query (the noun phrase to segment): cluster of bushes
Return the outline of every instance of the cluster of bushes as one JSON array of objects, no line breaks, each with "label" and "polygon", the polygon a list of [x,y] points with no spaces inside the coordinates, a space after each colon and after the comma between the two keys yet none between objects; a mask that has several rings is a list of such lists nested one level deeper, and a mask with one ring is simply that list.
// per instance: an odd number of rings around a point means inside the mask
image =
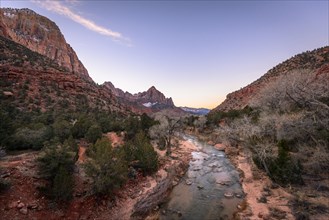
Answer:
[{"label": "cluster of bushes", "polygon": [[[147,134],[150,127],[157,123],[145,114],[138,116],[130,116],[128,117],[114,113],[94,111],[74,112],[68,110],[60,112],[56,111],[43,113],[38,111],[23,112],[12,106],[7,102],[2,102],[0,106],[0,146],[2,146],[8,151],[14,150],[31,149],[38,150],[42,149],[41,156],[38,160],[38,165],[41,177],[49,181],[41,190],[49,197],[57,201],[65,201],[71,199],[74,186],[73,169],[78,156],[78,148],[75,140],[83,138],[92,144],[88,152],[89,158],[85,168],[87,173],[94,181],[94,192],[98,194],[111,194],[114,189],[123,185],[131,174],[132,169],[135,172],[139,171],[146,175],[153,173],[158,169],[158,157],[151,144]],[[122,147],[112,148],[110,141],[104,137],[102,139],[102,134],[110,131],[117,132],[125,132],[125,143]],[[5,188],[6,184],[1,180],[1,188]]]},{"label": "cluster of bushes", "polygon": [[208,114],[207,115],[207,124],[208,126],[213,125],[218,125],[218,123],[222,120],[232,121],[232,120],[243,117],[244,116],[252,116],[256,121],[259,113],[259,112],[249,106],[244,107],[246,108],[240,109],[235,110],[237,109],[230,110],[226,112],[222,111],[215,111]]},{"label": "cluster of bushes", "polygon": [[[208,123],[217,123],[217,133],[221,140],[233,146],[241,145],[246,146],[251,150],[255,162],[260,168],[265,170],[270,177],[276,182],[282,184],[303,184],[302,174],[322,175],[320,174],[329,169],[329,105],[328,101],[329,95],[329,86],[328,76],[324,74],[317,76],[313,71],[294,71],[280,77],[262,89],[256,98],[250,102],[251,108],[240,110],[235,110],[225,113],[220,112],[208,117]],[[218,120],[227,119],[224,124],[218,126]]]},{"label": "cluster of bushes", "polygon": [[[9,188],[10,184],[10,182],[4,178],[3,179],[2,173],[2,169],[0,166],[0,192],[8,188]],[[0,147],[0,159],[6,155],[5,151]]]},{"label": "cluster of bushes", "polygon": [[278,144],[278,152],[277,156],[270,157],[270,156],[262,158],[261,156],[256,153],[254,154],[253,159],[256,165],[260,168],[266,171],[270,178],[276,182],[282,184],[288,184],[292,183],[299,184],[303,184],[303,180],[301,175],[302,167],[299,161],[293,160],[289,153],[289,146],[285,140],[281,140]]},{"label": "cluster of bushes", "polygon": [[75,112],[71,111],[55,112],[57,111],[43,113],[38,111],[25,112],[21,111],[5,102],[2,102],[0,106],[0,118],[1,122],[0,129],[0,146],[4,146],[8,150],[31,149],[37,150],[42,148],[45,142],[58,142],[62,143],[71,136],[76,139],[84,138],[91,143],[95,143],[97,139],[101,137],[102,133],[113,131],[122,131],[126,128],[123,125],[124,118],[120,115],[112,113],[102,112]]},{"label": "cluster of bushes", "polygon": [[[128,177],[134,178],[138,169],[145,175],[154,173],[158,168],[158,156],[151,144],[149,138],[145,132],[154,122],[151,123],[144,127],[145,120],[131,117],[126,119],[125,124],[127,130],[126,137],[126,142],[123,147],[117,147],[113,148],[110,141],[105,137],[98,139],[94,145],[88,149],[88,155],[90,158],[85,166],[87,175],[89,175],[93,180],[93,192],[99,195],[109,194],[111,195],[115,189],[120,188],[128,179]],[[134,134],[128,132],[135,129],[136,129],[135,125],[138,128]],[[151,122],[149,117],[147,121]]]},{"label": "cluster of bushes", "polygon": [[[110,141],[105,136],[97,140],[88,150],[88,161],[84,166],[86,173],[93,181],[93,193],[99,196],[106,195],[112,195],[113,191],[123,186],[130,177],[135,177],[138,169],[145,175],[155,172],[158,168],[158,157],[145,134],[140,131],[133,140],[128,143],[123,147],[119,147],[113,148]],[[74,181],[73,174],[74,164],[77,158],[77,151],[67,141],[63,144],[57,145],[53,144],[44,148],[41,157],[38,158],[39,170],[41,177],[48,180],[48,184],[41,189],[44,194],[55,201],[67,201],[71,199],[74,187]],[[131,175],[132,168],[136,174]]]}]

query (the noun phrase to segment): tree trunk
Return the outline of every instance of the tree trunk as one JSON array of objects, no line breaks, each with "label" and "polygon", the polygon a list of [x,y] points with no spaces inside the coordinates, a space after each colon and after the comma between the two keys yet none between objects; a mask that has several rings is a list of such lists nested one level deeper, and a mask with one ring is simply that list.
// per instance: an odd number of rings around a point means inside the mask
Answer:
[{"label": "tree trunk", "polygon": [[167,156],[170,156],[171,154],[171,136],[168,137],[167,146],[167,153],[166,151]]}]

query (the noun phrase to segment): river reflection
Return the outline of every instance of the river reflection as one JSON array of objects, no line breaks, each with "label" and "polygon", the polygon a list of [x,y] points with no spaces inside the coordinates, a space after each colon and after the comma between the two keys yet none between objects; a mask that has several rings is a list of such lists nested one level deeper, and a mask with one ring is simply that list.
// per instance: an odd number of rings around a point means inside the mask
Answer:
[{"label": "river reflection", "polygon": [[232,219],[235,211],[236,213],[238,204],[242,202],[243,192],[239,180],[239,175],[234,167],[226,157],[224,153],[215,149],[211,146],[203,143],[191,136],[184,135],[184,138],[196,145],[200,151],[196,152],[192,152],[192,159],[190,162],[188,170],[177,186],[175,186],[166,203],[161,206],[160,213],[160,219],[164,220],[179,219],[193,220],[210,219]]}]

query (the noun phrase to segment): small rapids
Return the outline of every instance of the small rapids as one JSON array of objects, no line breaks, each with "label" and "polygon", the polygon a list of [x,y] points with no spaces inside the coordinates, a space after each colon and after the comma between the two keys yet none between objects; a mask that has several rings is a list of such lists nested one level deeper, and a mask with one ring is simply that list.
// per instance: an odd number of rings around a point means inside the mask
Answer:
[{"label": "small rapids", "polygon": [[160,206],[160,220],[167,220],[182,219],[191,220],[202,220],[228,219],[232,219],[234,212],[238,211],[237,206],[242,202],[244,195],[243,191],[239,182],[239,174],[234,167],[226,157],[225,153],[217,150],[212,146],[201,142],[192,136],[184,135],[183,137],[198,147],[199,151],[195,152],[192,152],[192,159],[190,162],[188,170],[185,175],[180,181],[178,185],[174,187],[166,202]]}]

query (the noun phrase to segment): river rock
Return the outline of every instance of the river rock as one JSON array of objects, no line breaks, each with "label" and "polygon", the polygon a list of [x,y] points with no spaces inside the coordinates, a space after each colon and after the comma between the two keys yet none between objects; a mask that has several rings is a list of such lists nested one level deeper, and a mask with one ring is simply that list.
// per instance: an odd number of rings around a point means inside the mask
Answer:
[{"label": "river rock", "polygon": [[224,185],[228,186],[232,183],[229,181],[216,181],[216,183],[224,186]]},{"label": "river rock", "polygon": [[238,198],[242,198],[244,196],[241,194],[237,193],[234,195]]},{"label": "river rock", "polygon": [[213,168],[215,168],[220,167],[217,162],[212,162],[214,163],[210,163],[208,166],[208,167]]},{"label": "river rock", "polygon": [[208,141],[207,144],[210,145],[214,145],[214,142],[212,141]]},{"label": "river rock", "polygon": [[192,181],[188,180],[185,181],[186,185],[191,185],[192,183]]},{"label": "river rock", "polygon": [[225,194],[224,192],[224,196],[227,198],[231,198],[235,195],[234,194],[230,192],[226,192]]},{"label": "river rock", "polygon": [[179,158],[180,155],[179,155],[175,153],[171,153],[171,158],[175,159]]},{"label": "river rock", "polygon": [[205,187],[201,185],[198,185],[197,188],[199,189],[203,189]]},{"label": "river rock", "polygon": [[226,147],[224,144],[219,143],[214,146],[218,151],[225,151]]}]

